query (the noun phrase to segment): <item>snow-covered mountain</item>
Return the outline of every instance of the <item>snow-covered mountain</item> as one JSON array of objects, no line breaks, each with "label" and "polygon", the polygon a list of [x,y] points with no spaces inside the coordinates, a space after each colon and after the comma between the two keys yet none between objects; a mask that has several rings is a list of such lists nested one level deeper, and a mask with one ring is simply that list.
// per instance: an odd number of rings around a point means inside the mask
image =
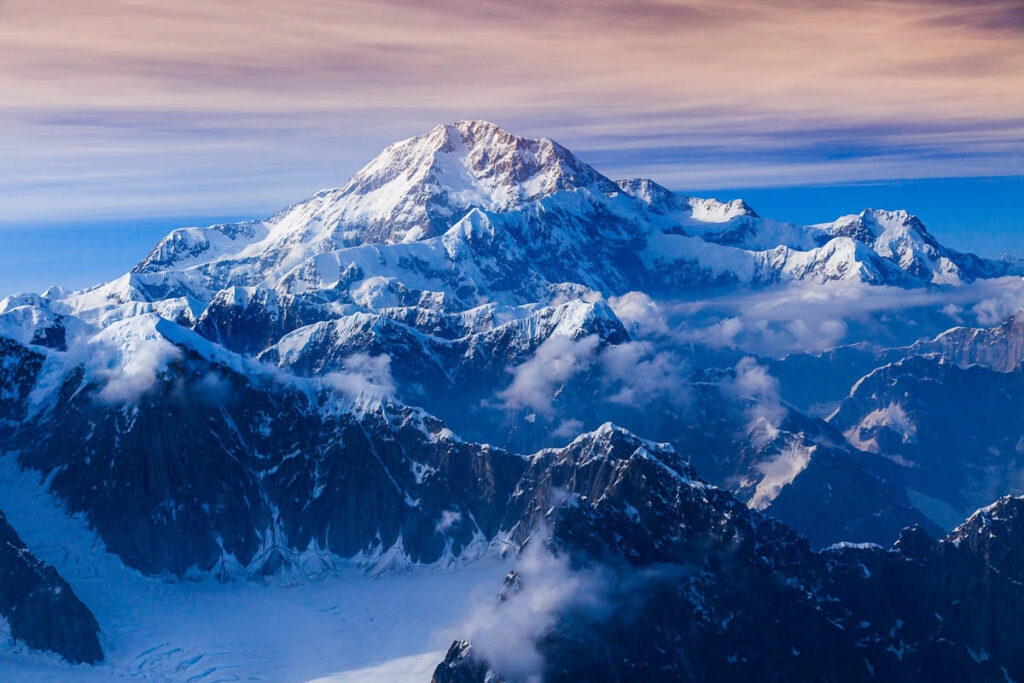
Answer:
[{"label": "snow-covered mountain", "polygon": [[[0,302],[0,331],[20,347],[10,357],[39,364],[32,400],[67,409],[59,388],[84,381],[103,397],[142,402],[172,367],[197,355],[246,376],[267,374],[251,358],[285,372],[425,408],[468,437],[526,453],[555,444],[611,419],[677,446],[716,483],[729,488],[760,509],[772,508],[824,544],[843,532],[889,541],[904,524],[918,521],[896,487],[864,493],[868,482],[886,482],[889,459],[856,452],[838,433],[767,396],[736,389],[737,372],[704,374],[686,366],[687,353],[630,333],[607,301],[635,289],[666,297],[725,285],[844,279],[918,287],[1012,272],[1013,264],[965,256],[940,246],[917,219],[903,212],[866,211],[824,225],[798,226],[760,217],[741,200],[726,202],[677,195],[647,179],[613,182],[552,141],[518,138],[487,122],[459,122],[390,146],[339,189],[322,192],[266,220],[173,231],[129,274],[90,290],[13,296]],[[850,477],[861,482],[848,502],[835,501],[834,514],[796,515],[824,491],[847,490]],[[50,406],[14,420],[24,433],[49,429],[55,408]],[[858,527],[854,519],[876,520],[875,528]],[[853,500],[872,501],[861,511],[850,508]]]},{"label": "snow-covered mountain", "polygon": [[37,334],[60,334],[58,327],[83,322],[95,329],[124,318],[150,312],[199,330],[219,342],[246,319],[254,332],[234,349],[257,354],[298,328],[358,312],[411,307],[438,313],[463,313],[488,305],[519,307],[579,297],[588,289],[608,297],[636,290],[670,297],[721,285],[763,285],[780,282],[848,280],[916,286],[932,283],[953,283],[1018,272],[1017,264],[962,255],[938,244],[917,219],[903,212],[867,211],[820,226],[797,226],[759,217],[741,200],[725,203],[676,195],[648,180],[612,182],[552,141],[518,138],[487,122],[460,122],[390,146],[340,189],[324,191],[264,221],[174,230],[129,274],[79,293],[53,289],[46,296],[8,297],[0,306],[0,331],[27,343]]},{"label": "snow-covered mountain", "polygon": [[[834,578],[863,562],[900,586],[902,552],[844,548],[811,552],[842,541],[893,543],[907,526],[936,537],[976,508],[1017,489],[1024,470],[1012,452],[1023,428],[1019,414],[1020,315],[993,329],[960,328],[898,348],[857,347],[798,357],[757,359],[729,345],[698,341],[670,319],[673,311],[702,309],[701,295],[767,295],[799,284],[799,303],[835,282],[942,304],[943,296],[1024,272],[1014,261],[991,261],[945,248],[907,212],[869,210],[825,224],[802,226],[764,218],[740,200],[725,202],[676,194],[648,179],[612,181],[551,140],[519,138],[487,122],[458,122],[389,146],[341,188],[323,191],[265,220],[174,230],[128,273],[90,289],[12,295],[0,301],[0,459],[34,476],[126,566],[149,576],[224,580],[322,576],[347,566],[377,571],[458,566],[487,555],[519,552],[550,528],[556,549],[616,568],[674,565],[672,579],[700,577],[683,608],[730,621],[743,603],[796,604],[780,617],[795,632],[771,646],[758,614],[741,615],[718,655],[746,662],[736,671],[830,672],[829,656],[906,677],[934,669],[890,661],[886,647],[902,648],[903,637],[878,624],[858,626],[867,588]],[[793,384],[812,396],[841,390],[846,401],[827,422],[795,407]],[[654,642],[711,624],[703,617],[684,625],[668,616]],[[633,658],[632,646],[600,631],[590,642]],[[993,668],[957,651],[948,661],[987,676]],[[958,631],[948,638],[978,651],[997,642]],[[682,662],[658,656],[644,664],[678,672]],[[572,651],[555,631],[551,662]],[[705,676],[734,675],[704,662],[692,665]],[[819,652],[807,667],[790,661],[796,652]],[[923,652],[946,647],[914,631]],[[465,646],[453,650],[452,672],[468,660]],[[957,410],[963,392],[979,397],[972,410]],[[815,633],[795,634],[803,619],[815,620]],[[719,321],[725,342],[739,317]],[[700,651],[713,646],[702,636],[686,642]],[[832,633],[824,622],[846,624],[848,635]],[[774,571],[789,589],[762,583]],[[856,657],[855,637],[874,644]],[[838,613],[819,609],[836,597]],[[1000,667],[1020,664],[1000,654]]]},{"label": "snow-covered mountain", "polygon": [[1016,265],[959,254],[938,244],[917,219],[903,212],[868,211],[821,226],[795,226],[760,217],[741,200],[725,203],[676,195],[646,179],[614,183],[552,141],[518,138],[487,122],[459,122],[388,147],[341,188],[324,191],[265,220],[172,231],[125,279],[72,297],[68,304],[80,313],[115,304],[182,298],[203,308],[221,290],[235,286],[270,289],[325,303],[354,303],[369,307],[419,302],[466,308],[488,301],[520,304],[541,300],[558,283],[574,282],[608,293],[734,283],[762,284],[780,281],[849,279],[906,284],[956,282],[1014,272]]},{"label": "snow-covered mountain", "polygon": [[1024,307],[1002,321],[999,325],[989,328],[972,328],[961,326],[951,329],[931,340],[923,340],[914,344],[910,349],[916,353],[937,353],[953,362],[963,365],[979,364],[987,366],[1001,372],[1010,372],[1024,362]]}]

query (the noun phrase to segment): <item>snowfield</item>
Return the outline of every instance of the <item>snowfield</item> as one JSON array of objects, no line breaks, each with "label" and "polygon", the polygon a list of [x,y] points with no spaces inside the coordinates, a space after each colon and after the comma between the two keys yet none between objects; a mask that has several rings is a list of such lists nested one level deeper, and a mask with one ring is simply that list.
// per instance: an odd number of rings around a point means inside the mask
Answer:
[{"label": "snowfield", "polygon": [[8,516],[32,551],[56,567],[100,622],[106,660],[98,666],[69,665],[55,655],[40,654],[14,642],[0,624],[0,670],[7,681],[116,681],[134,679],[212,683],[219,681],[427,681],[476,603],[496,593],[513,561],[490,558],[453,569],[425,568],[375,577],[354,568],[316,579],[275,577],[270,583],[162,580],[141,575],[107,552],[81,519],[62,513],[59,502],[44,491],[35,474],[19,472],[8,455],[0,458],[0,496]]}]

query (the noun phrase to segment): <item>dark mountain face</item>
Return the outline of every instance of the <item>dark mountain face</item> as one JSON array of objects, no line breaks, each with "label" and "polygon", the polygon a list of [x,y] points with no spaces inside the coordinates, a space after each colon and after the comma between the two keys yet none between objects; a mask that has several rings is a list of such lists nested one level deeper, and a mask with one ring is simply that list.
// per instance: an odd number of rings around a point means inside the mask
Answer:
[{"label": "dark mountain face", "polygon": [[50,486],[75,511],[84,511],[109,548],[129,565],[150,574],[215,571],[226,576],[240,566],[266,572],[304,552],[352,558],[361,554],[369,565],[391,548],[402,561],[435,562],[447,555],[460,556],[472,543],[492,539],[498,531],[504,505],[526,463],[519,456],[458,441],[437,421],[411,409],[378,403],[355,410],[324,408],[336,400],[325,391],[293,386],[265,377],[245,376],[192,355],[168,367],[151,390],[128,408],[98,399],[99,387],[78,371],[66,377],[50,406],[6,434],[22,465],[49,475]]},{"label": "dark mountain face", "polygon": [[[527,459],[499,449],[460,442],[438,421],[416,411],[387,403],[356,405],[340,402],[321,383],[304,380],[289,383],[271,375],[243,374],[183,346],[182,356],[159,375],[152,387],[129,406],[103,400],[102,385],[81,369],[67,375],[45,405],[9,430],[8,439],[22,464],[47,475],[50,487],[76,511],[84,512],[111,550],[145,573],[211,571],[226,575],[240,566],[256,572],[269,571],[307,551],[377,562],[390,550],[397,561],[430,562],[479,550],[499,537],[533,525],[537,502],[522,495],[544,496],[549,489],[582,484],[576,453],[587,447],[597,464],[603,455],[641,449],[636,438],[605,428],[562,449],[545,450]],[[672,461],[668,471],[694,476],[682,457],[661,448],[659,462]],[[30,353],[23,362],[28,374],[39,371]],[[589,494],[594,495],[607,483],[600,478]]]},{"label": "dark mountain face", "polygon": [[0,371],[4,380],[0,392],[0,428],[13,429],[25,415],[29,395],[35,386],[45,360],[45,355],[6,337],[0,337]]},{"label": "dark mountain face", "polygon": [[[908,345],[892,345],[884,343],[847,345],[815,353],[795,353],[776,359],[762,359],[780,383],[781,394],[786,401],[806,411],[831,413],[848,394],[857,380],[879,367],[919,355],[935,355],[962,366],[981,365],[1000,372],[1013,372],[1024,360],[1024,310],[1020,310],[990,328],[957,326],[933,337],[918,340]],[[914,336],[922,336],[919,330]]]},{"label": "dark mountain face", "polygon": [[[467,321],[457,316],[428,316],[397,308],[378,315],[359,314],[340,322],[317,324],[311,332],[287,338],[260,357],[297,373],[315,376],[343,369],[352,356],[387,354],[398,400],[424,407],[462,437],[525,453],[562,444],[567,438],[565,425],[574,423],[576,431],[592,430],[608,420],[658,441],[669,442],[711,482],[728,489],[760,509],[768,509],[822,546],[846,539],[891,543],[905,525],[930,523],[910,505],[895,473],[900,469],[884,458],[850,449],[842,435],[827,424],[781,404],[774,407],[776,424],[754,422],[750,416],[764,406],[736,395],[736,371],[690,371],[681,357],[650,350],[650,345],[634,341],[608,305],[577,301],[541,309],[504,325],[482,321],[483,312]],[[578,372],[564,379],[554,377],[549,388],[550,402],[515,404],[516,374],[551,372],[535,359],[578,365]],[[618,369],[622,359],[656,378],[653,382]],[[474,325],[484,331],[466,333]]]},{"label": "dark mountain face", "polygon": [[[223,577],[350,559],[373,566],[396,562],[429,563],[479,553],[527,517],[507,510],[528,461],[505,450],[459,441],[438,420],[389,402],[355,406],[334,396],[322,380],[285,380],[263,370],[249,370],[210,360],[184,344],[180,357],[159,374],[153,386],[129,406],[103,399],[103,383],[80,368],[64,377],[45,406],[9,426],[8,440],[22,465],[40,471],[74,512],[84,511],[109,548],[128,564],[149,574],[211,572]],[[890,542],[903,525],[928,522],[908,504],[902,490],[890,485],[885,458],[851,452],[826,424],[790,412],[769,438],[749,428],[744,410],[714,382],[694,382],[694,404],[639,409],[608,401],[593,373],[582,375],[558,390],[557,404],[581,418],[578,429],[597,429],[606,416],[673,444],[690,462],[711,472],[717,481],[775,514],[810,536],[815,547],[846,538]],[[427,405],[468,436],[510,444],[521,453],[551,445],[553,426],[541,415],[535,429],[507,428],[507,412],[481,407],[482,398],[506,368],[531,355],[566,319],[546,309],[521,325],[503,326],[446,344],[431,336],[433,348],[449,354],[440,362],[429,362],[423,335],[386,317],[368,318],[369,327],[346,330],[345,344],[304,344],[301,348],[336,369],[353,354],[388,349],[395,366],[419,369],[422,387],[442,388]],[[628,336],[610,311],[585,307],[571,339],[597,339],[608,347],[628,342]],[[25,396],[42,371],[42,358],[13,345],[7,358]],[[163,320],[157,328],[187,334]],[[395,331],[406,335],[406,346],[396,343]]]},{"label": "dark mountain face", "polygon": [[911,350],[919,354],[936,353],[955,363],[963,365],[979,364],[1001,372],[1011,372],[1024,362],[1024,309],[1020,309],[997,325],[988,329],[982,328],[956,327],[947,331],[931,340],[922,340],[912,345]]},{"label": "dark mountain face", "polygon": [[6,620],[12,637],[33,649],[56,653],[71,663],[95,663],[103,660],[103,653],[99,640],[99,627],[93,615],[52,567],[35,557],[28,549],[8,522],[4,514],[0,511],[0,616]]},{"label": "dark mountain face", "polygon": [[1024,370],[1003,373],[981,366],[960,367],[941,358],[916,356],[878,369],[861,380],[829,421],[854,444],[881,453],[898,464],[908,487],[934,521],[948,528],[967,512],[1003,493],[1024,493],[1021,466],[1024,462]]},{"label": "dark mountain face", "polygon": [[[580,601],[560,607],[536,645],[542,659],[536,674],[546,681],[682,680],[979,681],[1013,680],[1024,672],[1024,660],[1015,644],[1024,634],[1020,556],[1024,538],[1020,528],[1023,500],[1008,497],[977,513],[943,541],[936,541],[919,527],[907,528],[893,547],[839,545],[814,554],[798,539],[747,509],[738,510],[713,494],[700,499],[658,489],[647,499],[661,501],[635,522],[669,532],[656,547],[649,547],[643,534],[631,533],[631,502],[650,481],[621,473],[599,499],[581,497],[550,515],[554,552],[568,554],[581,574],[598,560],[605,573],[599,600]],[[457,640],[435,672],[433,681],[527,680],[513,664],[511,675],[487,658],[490,650],[500,659],[501,650]],[[533,600],[527,578],[508,579],[492,618],[500,620],[514,613],[516,602]]]}]

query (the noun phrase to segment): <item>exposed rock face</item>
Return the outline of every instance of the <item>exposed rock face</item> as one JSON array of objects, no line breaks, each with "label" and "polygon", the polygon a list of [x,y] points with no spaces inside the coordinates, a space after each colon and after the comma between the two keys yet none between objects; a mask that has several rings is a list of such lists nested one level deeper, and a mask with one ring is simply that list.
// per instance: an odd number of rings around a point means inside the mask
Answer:
[{"label": "exposed rock face", "polygon": [[[331,562],[335,555],[382,568],[392,563],[430,563],[481,552],[524,518],[506,513],[528,461],[505,450],[460,441],[435,418],[389,402],[349,403],[317,380],[283,381],[255,366],[244,371],[241,358],[217,351],[195,335],[158,318],[146,344],[173,338],[180,356],[153,379],[153,386],[128,405],[104,398],[104,378],[77,368],[52,387],[43,408],[10,425],[6,433],[22,464],[49,475],[50,486],[75,511],[85,512],[110,549],[129,565],[150,574],[212,572],[220,576],[263,573]],[[632,410],[615,413],[658,436],[672,434],[698,464],[705,465],[748,499],[780,500],[780,517],[808,530],[816,546],[847,538],[888,541],[907,523],[927,523],[881,475],[889,462],[876,456],[870,468],[836,445],[842,440],[821,422],[793,416],[773,439],[741,437],[745,416],[721,405],[714,394],[706,403],[704,426]],[[625,341],[625,332],[610,311],[595,316],[593,306],[572,303],[563,315],[538,315],[462,342],[467,363],[408,363],[410,371],[439,373],[446,369],[469,388],[474,369],[494,375],[562,327],[570,339],[597,337],[608,343]],[[740,476],[795,450],[810,460],[771,490]],[[27,395],[41,371],[41,357],[11,347]],[[460,428],[474,420],[470,401],[461,401],[453,392],[446,416],[465,408]],[[565,400],[588,404],[584,383],[561,391]],[[596,429],[601,410],[593,410],[580,428]],[[475,435],[499,435],[500,421],[486,430],[478,423]],[[709,433],[707,426],[712,415],[723,424]],[[351,357],[355,349],[348,347],[337,358]]]},{"label": "exposed rock face", "polygon": [[[465,333],[471,328],[461,316],[421,316],[411,320],[403,308],[380,314],[356,314],[341,320],[310,326],[285,337],[260,357],[291,371],[314,376],[342,369],[352,356],[388,354],[398,398],[422,406],[464,437],[525,453],[565,442],[565,423],[577,423],[577,430],[590,430],[609,420],[657,440],[672,443],[708,480],[730,490],[759,509],[767,509],[808,536],[818,547],[844,539],[890,543],[906,525],[929,522],[909,504],[897,477],[899,468],[878,455],[852,452],[841,435],[825,423],[780,405],[778,425],[752,422],[744,403],[730,389],[735,372],[687,372],[682,359],[655,355],[642,343],[635,343],[608,305],[575,300],[534,311],[505,323],[491,325],[474,316],[469,324],[485,326],[485,331]],[[578,365],[575,374],[551,385],[550,411],[528,402],[518,405],[496,388],[508,386],[515,368],[539,357]],[[657,375],[662,395],[635,389],[630,373],[616,373],[619,358],[644,364]]]},{"label": "exposed rock face", "polygon": [[1024,670],[1024,658],[1018,646],[1024,627],[1024,617],[1020,608],[1024,595],[1024,554],[1024,498],[1005,497],[980,510],[941,541],[933,541],[919,529],[907,529],[892,550],[844,548],[827,554],[835,594],[870,621],[892,624],[900,638],[904,655],[900,662],[916,680],[958,677],[964,680],[1019,678]]},{"label": "exposed rock face", "polygon": [[104,659],[99,639],[99,627],[93,615],[52,567],[35,557],[23,543],[2,512],[0,512],[0,614],[8,623],[12,637],[33,649],[57,653],[71,663],[95,663]]},{"label": "exposed rock face", "polygon": [[25,414],[29,394],[35,386],[45,360],[45,356],[11,339],[0,336],[0,374],[4,382],[0,386],[0,428],[13,428]]},{"label": "exposed rock face", "polygon": [[219,291],[210,303],[191,327],[206,338],[223,345],[230,350],[249,355],[257,354],[293,330],[323,320],[327,314],[314,302],[287,294],[279,296],[274,290],[236,287]]},{"label": "exposed rock face", "polygon": [[351,412],[345,407],[324,410],[331,396],[240,375],[192,356],[170,367],[154,388],[128,409],[96,399],[99,388],[77,373],[68,377],[50,410],[19,426],[8,443],[18,449],[21,464],[51,475],[50,486],[75,511],[85,513],[108,547],[129,565],[150,574],[200,572],[230,573],[244,567],[258,573],[266,563],[305,561],[301,554],[363,558],[370,566],[391,561],[431,562],[462,554],[470,545],[495,538],[503,506],[526,463],[519,456],[460,442],[437,421],[409,409],[378,403]]},{"label": "exposed rock face", "polygon": [[[84,511],[110,550],[146,573],[205,571],[228,574],[243,567],[259,574],[268,563],[301,562],[304,553],[360,559],[369,563],[432,562],[477,551],[506,535],[522,540],[553,487],[583,486],[583,477],[598,477],[584,494],[593,495],[606,485],[607,468],[626,457],[642,458],[652,447],[607,425],[561,449],[549,449],[527,458],[499,449],[460,441],[434,419],[411,409],[383,402],[352,404],[338,399],[324,385],[311,381],[282,382],[272,375],[242,374],[229,355],[217,361],[203,355],[203,341],[161,320],[150,332],[178,336],[180,355],[153,379],[153,386],[128,405],[103,399],[103,382],[79,367],[53,388],[43,407],[7,429],[8,440],[22,464],[48,475],[49,486],[75,511]],[[690,467],[675,453],[659,446],[650,472],[693,478]],[[27,355],[27,371],[39,370]]]},{"label": "exposed rock face", "polygon": [[[598,608],[560,607],[551,629],[535,642],[544,662],[536,674],[544,681],[684,680],[983,681],[1015,680],[1024,672],[1024,659],[1015,645],[1024,634],[1021,555],[1024,544],[1024,499],[1006,498],[979,512],[941,542],[931,538],[919,527],[907,528],[889,551],[874,545],[838,545],[815,554],[777,525],[758,521],[758,513],[736,510],[709,490],[708,497],[674,495],[655,484],[644,510],[633,510],[630,500],[652,481],[627,474],[638,460],[620,463],[608,489],[597,499],[581,496],[549,513],[554,548],[573,557],[580,572],[590,571],[596,557],[606,573]],[[460,640],[437,670],[435,680],[484,681],[497,674],[485,653]],[[502,592],[503,601],[529,600],[530,583],[524,580],[515,593]],[[654,547],[637,527],[655,525],[661,542]]]},{"label": "exposed rock face", "polygon": [[480,661],[476,658],[470,643],[466,641],[455,641],[447,652],[444,661],[435,669],[430,683],[476,683],[481,680],[490,683],[505,683],[505,679],[501,675],[495,674],[489,669],[486,663]]}]

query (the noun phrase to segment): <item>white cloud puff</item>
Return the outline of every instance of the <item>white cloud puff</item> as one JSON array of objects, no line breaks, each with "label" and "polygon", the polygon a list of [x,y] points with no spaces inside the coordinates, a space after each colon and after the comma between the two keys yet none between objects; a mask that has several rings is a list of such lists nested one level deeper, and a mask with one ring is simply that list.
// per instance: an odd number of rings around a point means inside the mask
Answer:
[{"label": "white cloud puff", "polygon": [[385,354],[374,356],[357,352],[346,359],[343,370],[332,372],[324,376],[325,383],[332,388],[352,398],[391,398],[396,391],[390,369],[391,357]]},{"label": "white cloud puff", "polygon": [[530,542],[518,559],[516,567],[521,587],[508,599],[498,601],[492,596],[481,598],[466,621],[457,631],[468,638],[479,655],[496,670],[515,680],[539,681],[543,666],[543,658],[536,644],[554,627],[561,611],[569,606],[598,608],[602,604],[606,586],[599,574],[586,571],[573,571],[565,557],[555,555],[540,542]]},{"label": "white cloud puff", "polygon": [[553,413],[552,400],[555,389],[592,364],[594,360],[594,353],[600,341],[597,335],[592,335],[575,340],[559,335],[554,335],[545,340],[530,359],[512,369],[513,379],[510,385],[498,395],[506,407],[512,409],[528,407],[541,414],[548,415]]}]

